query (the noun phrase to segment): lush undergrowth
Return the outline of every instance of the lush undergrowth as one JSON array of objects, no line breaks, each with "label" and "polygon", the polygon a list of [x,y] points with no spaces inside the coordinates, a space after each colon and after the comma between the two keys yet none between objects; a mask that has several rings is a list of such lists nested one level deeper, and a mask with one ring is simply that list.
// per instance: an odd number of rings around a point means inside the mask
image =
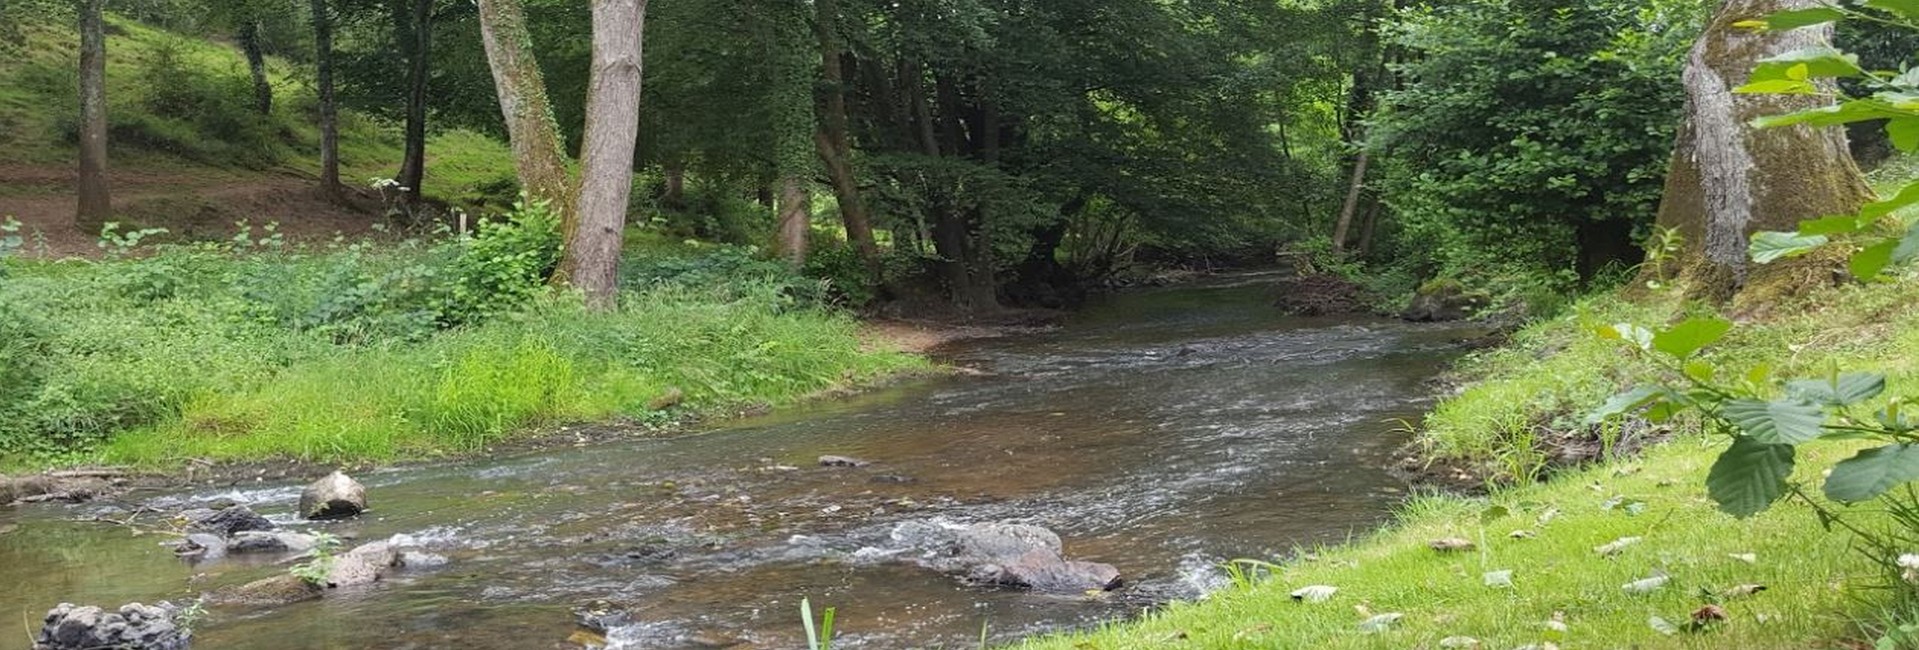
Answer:
[{"label": "lush undergrowth", "polygon": [[165,465],[191,458],[222,460],[281,458],[331,462],[382,461],[475,451],[545,424],[620,418],[659,419],[744,404],[778,404],[918,366],[914,357],[862,349],[853,319],[820,307],[818,283],[791,276],[783,267],[726,247],[668,261],[655,254],[628,264],[628,293],[618,313],[589,314],[569,296],[551,293],[540,282],[556,247],[550,227],[534,221],[488,227],[480,236],[376,249],[363,245],[299,251],[256,240],[244,246],[177,248],[107,261],[5,262],[0,294],[0,457],[13,469],[83,462]]}]

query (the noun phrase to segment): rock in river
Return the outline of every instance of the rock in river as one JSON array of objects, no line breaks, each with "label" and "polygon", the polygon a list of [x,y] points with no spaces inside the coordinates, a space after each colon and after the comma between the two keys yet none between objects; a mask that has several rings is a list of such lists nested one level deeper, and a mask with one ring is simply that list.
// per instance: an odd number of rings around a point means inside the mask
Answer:
[{"label": "rock in river", "polygon": [[864,467],[871,464],[867,461],[851,457],[832,455],[821,456],[818,460],[819,464],[824,467],[832,467],[849,468]]},{"label": "rock in river", "polygon": [[285,531],[247,531],[238,533],[228,540],[228,552],[236,554],[255,553],[302,553],[312,550],[318,541],[313,536]]},{"label": "rock in river", "polygon": [[264,517],[257,514],[244,505],[231,505],[218,510],[207,508],[188,510],[182,515],[188,522],[190,531],[216,535],[223,537],[230,537],[238,533],[250,531],[270,531],[278,528],[275,524]]},{"label": "rock in river", "polygon": [[191,632],[181,627],[175,619],[178,610],[166,602],[152,607],[133,602],[112,612],[91,606],[79,606],[63,603],[48,612],[34,641],[33,650],[91,650],[107,648],[130,650],[186,650],[190,644]]},{"label": "rock in river", "polygon": [[921,564],[935,570],[960,576],[974,583],[1029,589],[1052,593],[1076,593],[1117,589],[1122,583],[1119,571],[1110,565],[1066,560],[1063,555],[1063,544],[1057,534],[1045,528],[1026,524],[990,523],[963,525],[940,522],[906,522],[894,528],[893,539],[921,552]]},{"label": "rock in river", "polygon": [[367,502],[364,486],[341,472],[336,471],[306,487],[300,497],[298,510],[301,517],[310,520],[340,519],[354,516],[366,510]]}]

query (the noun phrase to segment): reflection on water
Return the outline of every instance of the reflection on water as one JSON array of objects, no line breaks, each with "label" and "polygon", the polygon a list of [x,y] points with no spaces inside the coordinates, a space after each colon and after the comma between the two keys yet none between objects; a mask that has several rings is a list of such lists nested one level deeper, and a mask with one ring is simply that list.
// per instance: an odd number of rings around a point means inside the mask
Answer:
[{"label": "reflection on water", "polygon": [[[569,648],[574,607],[599,601],[631,612],[630,623],[609,635],[616,645],[635,648],[801,647],[797,601],[838,606],[843,648],[971,647],[985,625],[1002,640],[1131,614],[1127,604],[974,589],[910,566],[859,561],[887,544],[892,525],[911,519],[1022,520],[1059,530],[1072,557],[1117,565],[1133,584],[1157,594],[1197,595],[1217,582],[1214,563],[1344,539],[1383,521],[1404,487],[1384,471],[1403,425],[1427,406],[1425,382],[1456,354],[1457,330],[1373,320],[1288,319],[1274,312],[1264,277],[1248,276],[1199,286],[1126,294],[1092,307],[1060,333],[968,345],[950,353],[953,362],[989,371],[986,376],[937,379],[679,439],[627,442],[367,475],[376,513],[327,528],[336,535],[369,539],[407,532],[453,561],[442,569],[403,576],[363,594],[251,613],[223,613],[202,628],[199,648]],[[57,601],[109,604],[183,597],[285,569],[226,563],[191,568],[172,557],[160,536],[133,536],[118,527],[68,521],[106,506],[1,512],[0,563],[0,613],[31,622]],[[296,489],[270,484],[187,495],[191,499],[234,498],[272,516],[291,513]],[[819,469],[813,460],[828,453],[874,461],[858,469]],[[24,645],[24,634],[0,634],[0,649]]]}]

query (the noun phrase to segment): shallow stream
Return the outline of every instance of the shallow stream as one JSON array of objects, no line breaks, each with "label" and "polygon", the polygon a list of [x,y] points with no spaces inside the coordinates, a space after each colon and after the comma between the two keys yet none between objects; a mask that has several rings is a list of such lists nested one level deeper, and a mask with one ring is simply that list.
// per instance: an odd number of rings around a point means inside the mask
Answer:
[{"label": "shallow stream", "polygon": [[[1406,487],[1386,471],[1410,421],[1430,406],[1432,378],[1459,353],[1463,329],[1367,319],[1293,319],[1271,308],[1273,277],[1246,274],[1189,286],[1124,293],[1092,306],[1055,333],[962,343],[942,358],[980,373],[919,381],[855,398],[738,422],[690,437],[599,444],[364,474],[375,512],[324,530],[363,541],[407,533],[450,561],[444,567],[403,574],[368,591],[262,611],[219,612],[201,627],[194,647],[213,649],[427,648],[513,649],[582,647],[574,610],[595,605],[629,612],[630,621],[606,635],[616,648],[805,647],[797,610],[801,596],[838,609],[841,648],[975,648],[982,630],[1001,641],[1132,615],[1143,599],[1199,596],[1223,582],[1217,563],[1345,540],[1384,523]],[[285,565],[229,561],[191,566],[173,556],[167,540],[80,518],[124,515],[112,503],[0,511],[0,617],[0,650],[24,647],[42,612],[60,601],[106,605],[176,599],[285,570]],[[1029,522],[1060,532],[1071,558],[1116,564],[1134,590],[1108,598],[1044,596],[971,587],[913,565],[883,562],[894,525],[914,520]],[[264,483],[160,496],[177,504],[231,498],[290,525],[298,485]],[[820,468],[816,458],[830,453],[872,461],[861,468]]]}]

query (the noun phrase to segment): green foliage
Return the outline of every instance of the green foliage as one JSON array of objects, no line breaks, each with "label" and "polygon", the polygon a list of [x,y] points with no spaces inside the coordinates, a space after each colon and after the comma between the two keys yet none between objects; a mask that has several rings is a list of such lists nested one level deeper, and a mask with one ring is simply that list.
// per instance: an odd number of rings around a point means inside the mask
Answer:
[{"label": "green foliage", "polygon": [[832,646],[836,608],[829,608],[825,609],[816,627],[813,610],[809,599],[803,598],[800,606],[803,624],[807,637],[809,650],[830,650]]},{"label": "green foliage", "polygon": [[1424,266],[1427,274],[1461,279],[1476,287],[1505,287],[1517,280],[1541,283],[1543,292],[1563,294],[1600,274],[1604,266],[1638,250],[1624,243],[1646,235],[1658,205],[1682,98],[1678,82],[1682,57],[1697,29],[1699,9],[1694,3],[1634,0],[1573,4],[1504,0],[1490,3],[1450,3],[1409,10],[1398,20],[1398,42],[1414,54],[1402,69],[1405,88],[1386,93],[1372,126],[1371,140],[1385,173],[1379,189],[1400,220],[1394,254],[1400,263]]},{"label": "green foliage", "polygon": [[189,458],[238,459],[286,457],[318,461],[389,460],[408,455],[475,451],[547,423],[625,418],[659,420],[647,403],[677,388],[694,411],[746,403],[780,403],[916,365],[906,356],[862,351],[850,320],[819,308],[820,284],[738,249],[722,248],[626,263],[629,294],[619,312],[593,315],[543,282],[558,247],[550,214],[532,208],[480,227],[475,235],[375,248],[364,243],[317,250],[278,245],[256,233],[227,244],[167,247],[102,262],[5,262],[9,274],[0,295],[0,466],[36,466],[86,460],[165,465]]},{"label": "green foliage", "polygon": [[343,544],[338,537],[325,533],[317,533],[314,539],[314,547],[308,560],[290,567],[287,573],[315,587],[322,587],[326,586],[336,560],[333,552]]}]

